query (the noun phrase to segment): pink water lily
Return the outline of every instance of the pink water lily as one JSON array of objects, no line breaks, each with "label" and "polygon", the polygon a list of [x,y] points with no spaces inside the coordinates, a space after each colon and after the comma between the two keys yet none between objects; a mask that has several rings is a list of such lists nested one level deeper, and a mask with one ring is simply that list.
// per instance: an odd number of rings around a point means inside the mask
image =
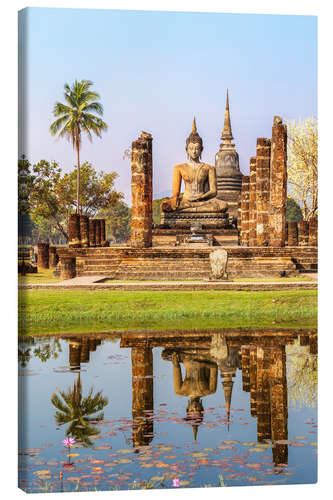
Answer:
[{"label": "pink water lily", "polygon": [[171,484],[175,487],[179,487],[180,486],[180,482],[178,478],[174,478],[176,479],[173,479],[173,484]]},{"label": "pink water lily", "polygon": [[65,438],[62,442],[64,446],[69,447],[75,444],[75,442],[76,442],[74,438],[70,437],[69,438]]}]

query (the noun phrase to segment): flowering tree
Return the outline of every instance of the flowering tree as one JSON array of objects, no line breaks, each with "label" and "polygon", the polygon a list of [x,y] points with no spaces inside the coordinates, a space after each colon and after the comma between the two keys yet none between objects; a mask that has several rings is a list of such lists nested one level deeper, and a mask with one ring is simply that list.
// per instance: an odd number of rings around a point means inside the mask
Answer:
[{"label": "flowering tree", "polygon": [[295,121],[287,122],[288,138],[288,193],[300,206],[302,210],[304,220],[308,220],[316,214],[318,207],[318,134],[317,119],[312,117],[296,123]]}]

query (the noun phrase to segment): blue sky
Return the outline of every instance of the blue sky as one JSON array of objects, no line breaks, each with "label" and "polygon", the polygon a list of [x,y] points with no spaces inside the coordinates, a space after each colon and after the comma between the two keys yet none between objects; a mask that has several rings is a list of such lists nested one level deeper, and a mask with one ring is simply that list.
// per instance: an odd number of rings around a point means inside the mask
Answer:
[{"label": "blue sky", "polygon": [[204,141],[203,161],[214,164],[214,157],[219,148],[221,131],[223,126],[226,88],[229,88],[231,119],[235,144],[240,156],[240,166],[243,173],[248,173],[250,156],[255,155],[256,137],[270,137],[273,115],[281,115],[284,120],[303,119],[317,114],[317,18],[312,16],[295,16],[244,14],[182,13],[40,8],[30,8],[21,12],[20,22],[22,55],[27,60],[21,83],[25,90],[26,105],[20,119],[25,132],[19,148],[33,163],[43,158],[58,161],[65,171],[72,170],[76,158],[71,145],[65,140],[56,141],[49,133],[49,125],[53,120],[52,109],[55,102],[63,100],[63,86],[65,82],[71,84],[75,78],[92,80],[104,106],[104,119],[110,127],[101,140],[96,138],[92,144],[85,140],[82,148],[81,159],[90,161],[97,170],[118,172],[116,188],[126,194],[126,201],[130,202],[130,161],[123,159],[123,154],[142,129],[153,134],[154,195],[170,190],[173,165],[185,160],[185,141],[190,131],[193,117],[196,116],[198,130]]}]

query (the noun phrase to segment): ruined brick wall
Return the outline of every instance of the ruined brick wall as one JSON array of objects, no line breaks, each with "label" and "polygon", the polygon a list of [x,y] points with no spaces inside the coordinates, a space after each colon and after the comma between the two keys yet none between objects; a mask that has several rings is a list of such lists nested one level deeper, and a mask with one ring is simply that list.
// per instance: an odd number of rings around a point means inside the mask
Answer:
[{"label": "ruined brick wall", "polygon": [[269,205],[270,197],[269,193],[270,183],[270,164],[271,144],[271,140],[266,138],[257,138],[256,155],[256,188],[257,222],[256,229],[257,227],[257,238],[256,245],[261,246],[268,244],[269,240]]},{"label": "ruined brick wall", "polygon": [[89,247],[89,217],[86,215],[80,215],[80,226],[81,246],[83,247]]},{"label": "ruined brick wall", "polygon": [[256,202],[256,157],[250,157],[250,173],[249,196],[249,246],[256,246],[257,217]]},{"label": "ruined brick wall", "polygon": [[95,222],[97,222],[93,219],[90,219],[89,222],[89,243],[90,247],[95,247],[96,245],[96,233]]},{"label": "ruined brick wall", "polygon": [[306,221],[303,220],[298,223],[298,240],[299,246],[308,246],[309,234],[309,225],[307,221]]},{"label": "ruined brick wall", "polygon": [[69,247],[76,248],[77,248],[81,247],[80,226],[80,215],[78,214],[72,214],[69,216],[68,231],[68,243]]},{"label": "ruined brick wall", "polygon": [[318,218],[316,217],[314,217],[309,220],[309,230],[308,245],[311,246],[318,246],[318,237],[317,233],[318,229]]},{"label": "ruined brick wall", "polygon": [[288,239],[287,237],[288,246],[298,246],[298,237],[297,222],[293,221],[291,221],[287,223],[288,227]]},{"label": "ruined brick wall", "polygon": [[242,246],[247,246],[249,241],[249,186],[250,176],[243,176],[242,180],[241,201],[241,225],[240,242]]},{"label": "ruined brick wall", "polygon": [[275,116],[272,129],[271,151],[270,174],[270,188],[269,211],[269,245],[275,247],[281,247],[285,245],[286,235],[286,215],[287,193],[287,127],[283,123],[281,117]]},{"label": "ruined brick wall", "polygon": [[101,220],[99,219],[95,219],[95,246],[97,247],[101,247]]},{"label": "ruined brick wall", "polygon": [[139,247],[144,248],[152,246],[152,137],[150,133],[142,132],[139,138],[132,143],[132,154],[131,163],[132,177],[131,181],[132,199],[132,207],[131,230],[130,245],[133,247]]}]

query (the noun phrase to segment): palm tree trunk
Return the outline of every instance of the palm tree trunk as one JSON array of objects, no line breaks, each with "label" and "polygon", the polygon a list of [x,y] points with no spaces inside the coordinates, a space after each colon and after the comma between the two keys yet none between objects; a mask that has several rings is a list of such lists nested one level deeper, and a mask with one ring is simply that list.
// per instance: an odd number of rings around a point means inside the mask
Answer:
[{"label": "palm tree trunk", "polygon": [[77,144],[77,187],[76,199],[77,211],[76,209],[77,214],[80,214],[81,213],[80,208],[80,202],[79,198],[80,188],[80,146],[81,145]]}]

